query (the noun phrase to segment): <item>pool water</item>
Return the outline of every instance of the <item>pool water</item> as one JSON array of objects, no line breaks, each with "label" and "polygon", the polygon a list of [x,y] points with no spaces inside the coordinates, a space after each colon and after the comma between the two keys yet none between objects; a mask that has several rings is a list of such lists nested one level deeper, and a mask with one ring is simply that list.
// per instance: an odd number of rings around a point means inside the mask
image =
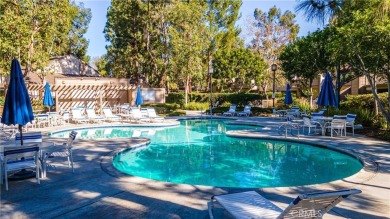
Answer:
[{"label": "pool water", "polygon": [[[113,164],[117,170],[127,174],[162,181],[184,184],[226,187],[255,188],[264,187],[297,186],[324,183],[347,177],[356,173],[362,168],[361,162],[353,157],[336,151],[310,145],[283,141],[226,137],[225,132],[230,130],[255,129],[261,131],[262,127],[239,125],[229,125],[227,120],[182,120],[180,126],[167,128],[106,128],[83,130],[75,130],[80,133],[76,138],[107,138],[130,137],[146,137],[151,139],[151,144],[137,150],[127,150],[116,155],[113,159]],[[69,132],[61,132],[51,135],[55,137],[67,137]]]},{"label": "pool water", "polygon": [[230,138],[224,134],[226,130],[249,129],[256,129],[260,127],[227,125],[222,120],[183,120],[180,127],[162,130],[151,137],[151,144],[143,149],[134,151],[130,150],[119,154],[114,158],[113,164],[120,171],[132,175],[156,180],[183,184],[202,185],[224,187],[254,188],[263,187],[296,186],[324,183],[347,177],[359,171],[362,167],[360,161],[348,155],[331,150],[319,147],[282,141],[261,140],[240,138]]}]

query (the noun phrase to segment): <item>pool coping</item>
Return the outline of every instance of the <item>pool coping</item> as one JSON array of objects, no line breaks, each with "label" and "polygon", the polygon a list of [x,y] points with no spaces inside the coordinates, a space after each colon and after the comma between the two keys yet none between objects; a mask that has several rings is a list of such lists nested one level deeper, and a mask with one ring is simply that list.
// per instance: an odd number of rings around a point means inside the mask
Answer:
[{"label": "pool coping", "polygon": [[[113,177],[105,173],[100,166],[101,158],[117,148],[125,149],[135,142],[145,143],[147,139],[126,138],[101,140],[81,139],[74,144],[76,169],[75,173],[70,172],[65,160],[58,169],[52,169],[49,173],[48,178],[42,179],[40,185],[36,184],[34,179],[21,182],[11,181],[12,192],[4,192],[3,185],[0,196],[0,205],[4,204],[4,208],[0,208],[0,214],[10,218],[22,217],[27,218],[38,218],[44,215],[51,218],[65,217],[72,218],[94,217],[98,218],[115,217],[154,218],[168,217],[183,218],[208,218],[207,203],[212,195],[216,195],[236,192],[255,191],[271,201],[279,207],[284,209],[299,194],[320,191],[330,191],[354,188],[362,190],[362,194],[348,198],[330,211],[325,218],[388,218],[390,206],[390,200],[388,183],[390,176],[390,143],[357,134],[353,138],[349,132],[347,137],[311,136],[302,136],[300,140],[304,139],[322,143],[326,145],[336,145],[341,148],[346,148],[357,153],[364,160],[374,161],[379,170],[373,178],[362,183],[356,183],[352,181],[340,180],[327,183],[296,187],[276,187],[249,189],[239,189],[205,186],[195,186],[187,184],[178,184],[125,175],[124,177]],[[246,119],[251,122],[256,121],[263,124],[277,127],[281,119],[258,117],[244,117],[239,119]],[[49,138],[45,135],[44,140],[49,141],[53,140],[57,144],[64,143],[64,138]],[[43,133],[60,128],[64,130],[64,126],[36,130]],[[227,217],[222,210],[216,209],[216,213],[223,218]],[[276,131],[271,134],[283,139]],[[73,128],[81,125],[68,124]],[[263,128],[261,132],[267,132]]]},{"label": "pool coping", "polygon": [[[95,129],[106,128],[124,128],[122,127],[131,128],[165,128],[176,127],[180,125],[181,124],[177,121],[173,123],[146,123],[132,124],[128,123],[124,124],[88,124],[89,126],[79,126],[69,127],[61,129],[58,129],[51,131],[46,132],[47,135],[50,135],[62,132],[64,132],[76,130]],[[95,126],[90,126],[92,125],[94,125]]]},{"label": "pool coping", "polygon": [[[335,151],[339,152],[352,157],[358,160],[363,166],[358,172],[354,174],[344,178],[331,181],[323,183],[304,185],[297,186],[263,187],[244,188],[236,187],[209,186],[207,185],[195,185],[197,186],[201,186],[213,188],[246,189],[259,189],[276,188],[274,189],[283,188],[293,188],[314,186],[325,185],[331,183],[336,183],[341,181],[345,181],[357,183],[362,183],[375,177],[378,171],[378,164],[373,161],[363,157],[356,154],[351,150],[339,148],[335,147],[302,139],[287,138],[283,138],[271,136],[256,136],[240,133],[242,130],[238,131],[229,131],[224,134],[229,137],[241,138],[258,139],[276,140],[280,141],[302,143]],[[159,182],[165,183],[180,184],[180,183],[169,182],[146,178],[124,173],[118,170],[114,167],[113,162],[114,157],[121,153],[125,152],[129,150],[139,149],[150,144],[150,139],[144,138],[149,140],[144,143],[131,145],[126,147],[116,149],[108,153],[101,158],[101,168],[105,173],[109,175],[117,178],[126,177],[136,177],[146,181]],[[251,134],[255,133],[258,134],[258,131],[253,131]],[[258,126],[265,126],[258,124],[252,124]],[[190,185],[189,183],[184,185]]]}]

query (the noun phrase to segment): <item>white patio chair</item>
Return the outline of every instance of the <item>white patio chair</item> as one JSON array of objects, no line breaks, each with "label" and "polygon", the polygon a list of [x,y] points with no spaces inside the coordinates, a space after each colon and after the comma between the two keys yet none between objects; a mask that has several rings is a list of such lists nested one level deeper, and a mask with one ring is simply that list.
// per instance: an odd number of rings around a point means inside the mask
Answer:
[{"label": "white patio chair", "polygon": [[73,143],[77,135],[77,132],[73,131],[69,134],[69,137],[66,143],[64,143],[61,145],[56,145],[58,149],[48,152],[47,151],[45,155],[43,158],[43,177],[46,177],[47,169],[48,163],[47,165],[47,160],[52,158],[63,157],[67,158],[68,163],[68,167],[72,169],[72,172],[74,172],[73,157],[72,151]]},{"label": "white patio chair", "polygon": [[[23,142],[24,146],[26,144],[33,143],[37,143],[40,147],[42,144],[42,136],[41,132],[25,132],[27,133],[22,133]],[[15,142],[18,144],[20,142],[21,138],[21,133],[16,133],[15,138]]]},{"label": "white patio chair", "polygon": [[355,118],[356,120],[357,115],[355,114],[347,114],[346,123],[346,128],[348,128],[348,127],[352,128],[352,131],[354,137]]},{"label": "white patio chair", "polygon": [[140,109],[136,107],[132,107],[130,112],[131,118],[132,119],[136,121],[137,122],[150,122],[150,118],[144,117],[141,113]]},{"label": "white patio chair", "polygon": [[39,128],[41,128],[48,127],[49,125],[49,115],[47,114],[39,114],[35,116],[35,126]]},{"label": "white patio chair", "polygon": [[105,120],[108,121],[112,122],[117,121],[121,121],[121,117],[119,116],[113,115],[111,108],[107,107],[105,107],[104,109],[103,107],[103,112]]},{"label": "white patio chair", "polygon": [[251,106],[249,105],[247,105],[243,108],[245,109],[237,114],[239,116],[247,116],[247,117],[251,115],[252,114],[251,110]]},{"label": "white patio chair", "polygon": [[299,107],[295,106],[292,106],[291,110],[295,112],[299,112],[300,111]]},{"label": "white patio chair", "polygon": [[208,202],[208,207],[210,219],[214,218],[213,213],[214,203],[217,202],[233,216],[236,218],[255,218],[264,219],[287,218],[321,218],[334,207],[344,199],[351,195],[358,194],[362,191],[355,189],[349,189],[351,190],[327,191],[300,195],[296,198],[283,210],[259,194],[254,191],[245,192],[214,196],[210,197],[212,201]]},{"label": "white patio chair", "polygon": [[147,114],[148,118],[149,118],[153,121],[164,121],[165,118],[157,115],[156,112],[154,108],[147,108]]},{"label": "white patio chair", "polygon": [[65,111],[62,113],[62,120],[63,120],[65,124],[69,123],[71,117],[69,112]]},{"label": "white patio chair", "polygon": [[326,124],[326,128],[329,129],[330,129],[331,135],[331,137],[333,137],[333,133],[337,133],[335,134],[338,135],[343,136],[343,131],[345,136],[346,136],[346,116],[340,116],[336,115],[332,118],[334,119],[329,123]]},{"label": "white patio chair", "polygon": [[279,118],[283,115],[273,107],[272,110],[272,117],[277,118]]},{"label": "white patio chair", "polygon": [[96,115],[95,110],[91,108],[87,108],[86,110],[87,114],[87,116],[90,122],[103,122],[105,120],[104,117]]},{"label": "white patio chair", "polygon": [[89,120],[89,119],[83,116],[82,115],[81,110],[78,108],[74,108],[71,110],[72,114],[72,121],[77,122],[75,123],[79,123],[88,122]]},{"label": "white patio chair", "polygon": [[311,119],[307,116],[304,116],[302,117],[303,121],[303,125],[300,126],[303,128],[303,132],[305,128],[308,128],[308,135],[310,135],[312,129],[314,129],[315,134],[318,128],[322,130],[322,126],[320,122],[313,120],[309,120]]},{"label": "white patio chair", "polygon": [[231,104],[229,109],[228,111],[223,113],[223,116],[234,116],[236,113],[236,109],[237,105],[235,104]]},{"label": "white patio chair", "polygon": [[[0,160],[0,173],[4,175],[6,189],[8,192],[8,177],[9,173],[25,169],[31,169],[35,170],[35,176],[39,185],[41,180],[39,179],[40,171],[40,166],[39,153],[40,149],[37,143],[36,145],[17,147],[11,149],[7,149],[3,152],[3,156]],[[1,183],[2,181],[2,177],[0,177]]]}]

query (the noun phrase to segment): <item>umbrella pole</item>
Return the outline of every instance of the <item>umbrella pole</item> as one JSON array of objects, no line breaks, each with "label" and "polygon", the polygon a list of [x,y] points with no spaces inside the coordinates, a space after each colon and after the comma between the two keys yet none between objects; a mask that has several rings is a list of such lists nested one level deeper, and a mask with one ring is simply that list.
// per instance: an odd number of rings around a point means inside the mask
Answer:
[{"label": "umbrella pole", "polygon": [[22,125],[19,124],[18,127],[20,135],[21,145],[23,145],[23,138]]}]

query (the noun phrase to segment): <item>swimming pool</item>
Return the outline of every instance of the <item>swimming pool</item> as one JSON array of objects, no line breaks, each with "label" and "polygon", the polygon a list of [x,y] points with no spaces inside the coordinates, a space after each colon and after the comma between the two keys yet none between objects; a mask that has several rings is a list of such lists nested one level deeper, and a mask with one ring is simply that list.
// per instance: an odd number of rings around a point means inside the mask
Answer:
[{"label": "swimming pool", "polygon": [[[358,159],[343,153],[311,145],[284,141],[238,138],[227,137],[224,133],[229,130],[252,129],[261,129],[262,127],[226,124],[224,120],[182,120],[180,126],[164,129],[143,129],[135,128],[127,130],[128,137],[136,136],[147,137],[151,139],[151,144],[139,150],[127,150],[116,155],[113,159],[113,164],[116,169],[127,174],[162,181],[185,184],[227,187],[254,188],[264,187],[297,186],[324,183],[347,177],[356,173],[363,167]],[[94,133],[105,132],[97,129]],[[117,133],[113,129],[112,133]]]}]

